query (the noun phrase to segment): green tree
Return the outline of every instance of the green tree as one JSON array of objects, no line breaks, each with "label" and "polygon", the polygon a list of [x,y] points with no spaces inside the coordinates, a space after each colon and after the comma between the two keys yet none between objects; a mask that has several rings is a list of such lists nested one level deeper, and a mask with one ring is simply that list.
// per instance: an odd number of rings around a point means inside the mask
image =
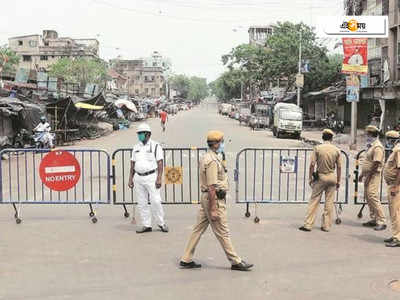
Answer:
[{"label": "green tree", "polygon": [[188,99],[189,99],[197,103],[206,98],[209,94],[209,88],[207,84],[207,79],[194,76],[190,78],[189,90],[188,95]]},{"label": "green tree", "polygon": [[190,79],[185,75],[181,74],[179,75],[175,75],[171,76],[169,80],[170,86],[173,89],[177,92],[179,96],[185,99],[187,99],[189,93],[190,87]]},{"label": "green tree", "polygon": [[0,73],[3,72],[15,72],[20,60],[20,57],[13,51],[8,47],[6,45],[4,46],[0,46]]},{"label": "green tree", "polygon": [[107,64],[103,61],[99,59],[75,58],[77,59],[63,58],[50,66],[49,71],[49,75],[53,77],[61,78],[69,82],[76,82],[81,84],[81,87],[85,87],[87,83],[95,83],[100,85],[104,84],[107,77]]},{"label": "green tree", "polygon": [[235,98],[240,98],[241,94],[242,84],[245,85],[245,76],[242,70],[232,69],[223,73],[219,78],[212,82],[211,82],[209,86],[212,94],[217,97],[219,101],[226,101]]}]

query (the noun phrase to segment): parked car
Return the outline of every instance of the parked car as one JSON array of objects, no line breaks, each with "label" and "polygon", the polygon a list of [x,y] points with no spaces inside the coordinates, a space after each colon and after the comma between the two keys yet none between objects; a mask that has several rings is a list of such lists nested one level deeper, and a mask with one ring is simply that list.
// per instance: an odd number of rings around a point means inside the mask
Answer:
[{"label": "parked car", "polygon": [[243,122],[245,125],[248,124],[251,114],[250,109],[248,108],[241,108],[239,114],[240,112],[240,116],[239,118],[240,126]]}]

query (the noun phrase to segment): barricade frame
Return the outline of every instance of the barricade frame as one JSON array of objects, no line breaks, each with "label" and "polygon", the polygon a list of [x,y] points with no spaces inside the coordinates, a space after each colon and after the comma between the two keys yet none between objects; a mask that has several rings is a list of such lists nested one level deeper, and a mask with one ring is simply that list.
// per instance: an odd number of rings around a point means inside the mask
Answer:
[{"label": "barricade frame", "polygon": [[[172,168],[173,166],[185,168],[182,164],[184,152],[188,152],[190,158],[192,157],[192,153],[195,153],[196,166],[194,167],[191,159],[188,160],[189,164],[188,166],[189,182],[188,191],[190,191],[189,201],[183,201],[179,202],[175,201],[177,193],[179,192],[182,200],[183,198],[183,182],[179,191],[177,189],[176,184],[172,184],[172,197],[173,201],[168,201],[167,185],[163,179],[161,190],[165,191],[161,194],[163,200],[162,205],[181,205],[200,204],[200,172],[199,168],[201,155],[206,153],[209,149],[200,147],[184,147],[180,148],[176,147],[163,147],[164,157],[163,165],[164,167],[164,172],[163,176],[165,176],[165,167],[169,166],[165,156],[170,152],[172,153]],[[123,154],[122,164],[123,168],[122,173],[125,174],[125,168],[130,169],[130,158],[133,148],[121,148],[114,151],[111,156],[112,166],[112,175],[113,205],[122,205],[124,212],[123,214],[125,218],[129,218],[130,214],[127,209],[128,204],[133,206],[137,205],[137,201],[133,201],[134,195],[133,188],[130,192],[130,201],[125,201],[126,197],[126,193],[125,188],[123,188],[122,196],[122,200],[118,200],[117,187],[117,160],[116,158],[119,153],[129,153],[129,165],[125,166],[126,159],[125,159]],[[197,191],[196,193],[192,191],[193,184],[192,179],[193,171],[197,168],[196,172],[196,179]],[[127,180],[124,176],[122,186],[124,187],[128,184]],[[177,159],[175,159],[174,152],[179,152]],[[193,197],[192,192],[197,195],[197,200]],[[181,165],[178,165],[180,161]]]},{"label": "barricade frame", "polygon": [[[15,212],[14,217],[18,225],[22,222],[21,213],[21,207],[26,204],[49,205],[89,205],[90,210],[89,217],[93,223],[97,223],[96,208],[100,205],[107,205],[111,203],[111,185],[110,187],[111,170],[110,157],[107,151],[98,149],[80,148],[76,148],[66,149],[62,148],[52,149],[41,149],[27,148],[21,149],[7,148],[0,151],[0,159],[5,154],[9,154],[9,159],[5,161],[0,160],[0,204],[11,204]],[[53,151],[65,151],[69,152],[75,156],[82,155],[82,160],[78,160],[81,168],[81,177],[76,186],[69,190],[62,192],[53,191],[45,186],[41,181],[39,175],[35,173],[36,167],[39,167],[40,161],[44,156]],[[28,199],[22,200],[19,192],[23,189],[20,185],[20,169],[19,157],[24,155],[24,172],[27,173],[29,163],[27,158],[29,154],[32,154],[33,173],[28,175],[33,175],[33,199]],[[13,199],[12,194],[12,188],[11,161],[16,156],[17,172],[17,199]],[[85,190],[85,154],[89,154],[90,174],[86,176],[90,178],[90,197],[86,201]],[[93,198],[94,193],[94,188],[93,171],[94,158],[93,154],[97,154],[98,168],[98,200]],[[3,176],[4,164],[8,162],[9,190],[10,199],[5,201]],[[45,194],[49,194],[50,201],[42,201],[38,200],[36,188],[37,182],[41,187],[41,197],[45,199]],[[77,186],[80,185],[82,190],[82,199],[77,198]],[[25,176],[25,195],[28,196],[28,176]],[[53,194],[58,195],[58,200],[53,202]],[[66,193],[66,200],[62,200],[60,195]],[[106,161],[106,166],[101,168],[101,161]],[[106,178],[106,182],[101,182],[104,177]],[[105,200],[100,199],[105,195]],[[105,175],[101,171],[105,170]],[[74,197],[70,198],[71,193]],[[105,188],[101,189],[104,184]]]},{"label": "barricade frame", "polygon": [[[313,149],[311,148],[244,148],[237,153],[236,158],[234,174],[235,188],[235,198],[237,204],[246,204],[246,208],[245,217],[250,217],[250,204],[255,204],[255,213],[256,215],[254,220],[257,224],[260,220],[257,215],[257,204],[308,204],[309,199],[302,201],[271,201],[255,200],[253,195],[253,200],[240,201],[240,159],[242,154],[251,151],[255,152],[262,151],[263,153],[263,166],[265,163],[265,151],[270,151],[272,156],[275,151],[279,152],[281,157],[282,151],[295,152],[297,158],[299,152],[305,152],[305,177],[308,172],[308,168],[306,156],[307,153],[312,153]],[[342,173],[345,165],[344,173],[345,171],[345,177],[344,192],[345,198],[343,202],[338,202],[339,193],[336,193],[335,207],[337,216],[336,223],[340,225],[341,221],[339,216],[343,210],[342,205],[347,205],[349,197],[349,182],[350,174],[349,176],[350,163],[348,154],[344,151],[340,150],[341,154],[345,159],[344,165],[342,160]],[[264,168],[263,169],[262,186],[264,190]],[[305,188],[303,188],[303,199],[305,199],[304,195],[305,193]],[[245,188],[248,184],[246,178],[245,180]],[[254,167],[254,177],[255,179],[256,170]],[[272,160],[271,173],[273,166],[273,158]],[[245,170],[247,169],[247,165],[245,163]],[[254,182],[252,186],[255,186]],[[325,201],[321,201],[322,204]],[[339,208],[336,207],[338,204]],[[297,175],[298,170],[296,170]],[[245,192],[246,196],[247,192]],[[254,196],[254,189],[253,194]]]}]

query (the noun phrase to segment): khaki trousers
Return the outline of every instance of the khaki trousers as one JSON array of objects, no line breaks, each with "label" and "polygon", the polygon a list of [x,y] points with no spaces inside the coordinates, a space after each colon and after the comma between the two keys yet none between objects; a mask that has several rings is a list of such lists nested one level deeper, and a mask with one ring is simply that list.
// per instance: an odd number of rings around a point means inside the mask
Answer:
[{"label": "khaki trousers", "polygon": [[241,259],[236,253],[231,242],[229,229],[227,224],[227,220],[226,205],[225,200],[217,200],[217,210],[220,220],[213,223],[210,219],[208,207],[209,203],[208,198],[208,193],[202,193],[201,206],[198,214],[197,221],[196,225],[194,227],[188,243],[184,252],[184,254],[181,260],[184,262],[191,262],[197,245],[199,242],[202,235],[206,230],[209,224],[210,224],[213,231],[216,237],[220,243],[227,257],[231,264],[237,264],[241,262]]},{"label": "khaki trousers", "polygon": [[372,175],[367,177],[364,182],[365,196],[368,207],[369,207],[371,220],[375,220],[377,224],[381,225],[386,223],[386,221],[382,206],[379,197],[379,191],[381,180],[381,173],[375,173]]},{"label": "khaki trousers", "polygon": [[322,227],[327,230],[329,230],[332,224],[332,220],[334,201],[336,186],[336,175],[333,173],[329,174],[319,174],[319,180],[312,185],[312,193],[307,212],[304,225],[305,228],[312,229],[315,221],[317,209],[318,209],[323,194],[325,191],[325,203],[324,210],[322,216]]},{"label": "khaki trousers", "polygon": [[391,222],[392,236],[400,240],[400,192],[395,192],[397,193],[393,194],[390,192],[390,187],[388,187],[389,210],[390,214]]}]

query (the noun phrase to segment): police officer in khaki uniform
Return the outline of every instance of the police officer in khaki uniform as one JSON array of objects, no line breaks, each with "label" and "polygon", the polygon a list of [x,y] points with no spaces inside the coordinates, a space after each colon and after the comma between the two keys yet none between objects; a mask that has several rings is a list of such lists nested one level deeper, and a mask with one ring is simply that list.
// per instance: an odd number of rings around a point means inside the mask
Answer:
[{"label": "police officer in khaki uniform", "polygon": [[[329,232],[332,223],[333,207],[334,206],[335,190],[340,187],[341,171],[341,157],[340,150],[335,146],[331,144],[334,134],[332,130],[328,129],[324,129],[322,135],[323,143],[315,147],[312,154],[309,171],[309,183],[312,188],[312,194],[304,224],[299,230],[310,232],[315,221],[316,213],[323,193],[325,192],[325,205],[322,217],[322,223],[321,230],[325,232]],[[315,166],[317,167],[317,171],[315,173]]]},{"label": "police officer in khaki uniform", "polygon": [[399,132],[395,131],[390,131],[386,133],[388,145],[394,146],[392,152],[387,161],[384,167],[383,173],[385,181],[387,185],[387,191],[389,203],[389,207],[391,222],[392,233],[392,237],[384,240],[387,247],[400,247],[400,146],[399,142],[400,136]]},{"label": "police officer in khaki uniform", "polygon": [[370,227],[374,227],[374,229],[378,231],[386,229],[386,220],[379,197],[379,188],[380,186],[382,169],[384,161],[384,147],[378,138],[379,134],[379,130],[376,126],[370,125],[366,127],[367,139],[367,150],[362,166],[362,170],[359,178],[359,182],[364,181],[364,193],[370,212],[370,216],[371,220],[363,224],[363,226]]},{"label": "police officer in khaki uniform", "polygon": [[216,237],[219,241],[231,265],[231,270],[245,271],[249,270],[254,265],[246,263],[236,253],[231,242],[227,221],[226,204],[226,193],[229,187],[225,168],[220,156],[224,151],[224,146],[223,133],[219,131],[209,131],[207,138],[207,142],[210,150],[203,156],[200,162],[200,187],[202,192],[201,197],[201,206],[198,215],[196,224],[194,227],[183,256],[180,262],[180,266],[187,269],[200,268],[202,265],[195,263],[192,259],[196,247],[202,235],[210,224],[213,231]]}]

